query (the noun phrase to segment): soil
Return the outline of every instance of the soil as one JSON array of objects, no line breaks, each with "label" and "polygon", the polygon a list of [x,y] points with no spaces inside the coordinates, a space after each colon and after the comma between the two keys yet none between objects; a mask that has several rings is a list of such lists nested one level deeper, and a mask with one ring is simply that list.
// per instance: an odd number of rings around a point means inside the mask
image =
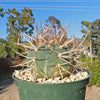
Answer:
[{"label": "soil", "polygon": [[[3,62],[4,60],[1,61],[0,59],[0,70],[2,66],[2,68],[4,68],[2,71],[2,73],[0,73],[0,100],[20,100],[17,86],[15,84],[11,76],[13,72],[15,69],[19,69],[20,67],[15,68],[17,67],[9,67],[9,66],[4,64]],[[100,87],[92,86],[87,86],[86,89],[86,96],[85,100],[100,100]]]}]

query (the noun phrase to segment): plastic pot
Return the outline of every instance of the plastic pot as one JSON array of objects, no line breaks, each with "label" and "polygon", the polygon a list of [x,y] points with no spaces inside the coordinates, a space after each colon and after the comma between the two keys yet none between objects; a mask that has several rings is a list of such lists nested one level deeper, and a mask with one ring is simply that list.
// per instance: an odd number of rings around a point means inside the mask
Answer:
[{"label": "plastic pot", "polygon": [[41,83],[35,83],[26,81],[20,80],[13,76],[12,76],[15,81],[16,85],[17,85],[19,90],[20,100],[85,100],[85,96],[86,86],[87,85],[89,81],[89,77],[91,76],[91,73],[87,70],[84,71],[88,72],[89,76],[86,78],[78,81],[65,83],[57,83],[53,84]]}]

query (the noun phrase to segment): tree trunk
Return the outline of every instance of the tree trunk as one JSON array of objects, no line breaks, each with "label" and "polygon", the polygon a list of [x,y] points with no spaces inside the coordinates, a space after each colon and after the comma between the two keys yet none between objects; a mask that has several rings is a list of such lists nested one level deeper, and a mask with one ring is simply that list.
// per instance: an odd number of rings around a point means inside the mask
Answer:
[{"label": "tree trunk", "polygon": [[92,40],[90,36],[90,51],[91,63],[93,62],[93,55],[92,44]]}]

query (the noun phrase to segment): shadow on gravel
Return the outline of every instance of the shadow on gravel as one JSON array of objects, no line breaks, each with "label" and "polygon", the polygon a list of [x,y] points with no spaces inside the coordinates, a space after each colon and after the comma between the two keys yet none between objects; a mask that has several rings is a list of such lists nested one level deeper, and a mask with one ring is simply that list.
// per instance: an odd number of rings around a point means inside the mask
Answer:
[{"label": "shadow on gravel", "polygon": [[9,67],[11,66],[10,60],[11,62],[11,60],[6,59],[2,58],[0,58],[0,94],[5,92],[6,90],[7,92],[6,88],[7,86],[13,84],[12,73],[13,75],[14,70],[21,69],[21,67],[15,67],[13,66],[15,65],[21,62],[22,60],[21,59],[17,60],[15,59],[14,61],[13,59],[12,62],[13,65],[12,64],[13,67]]},{"label": "shadow on gravel", "polygon": [[8,90],[3,90],[8,86],[3,86],[5,87],[0,87],[0,94],[1,94],[7,91]]}]

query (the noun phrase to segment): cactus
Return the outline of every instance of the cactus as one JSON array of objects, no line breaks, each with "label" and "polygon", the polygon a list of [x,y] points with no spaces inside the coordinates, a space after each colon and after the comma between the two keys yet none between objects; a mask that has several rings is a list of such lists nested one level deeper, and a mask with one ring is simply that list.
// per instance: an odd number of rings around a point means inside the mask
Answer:
[{"label": "cactus", "polygon": [[[41,46],[36,52],[32,49],[33,50],[29,50],[29,52],[27,56],[30,57],[31,57],[35,58],[35,62],[37,67],[38,67],[39,71],[43,78],[43,74],[44,75],[47,77],[53,77],[54,74],[56,70],[56,68],[58,65],[59,64],[64,64],[65,62],[64,60],[60,59],[61,58],[57,56],[59,55],[57,54],[65,52],[67,50],[62,49],[58,49],[60,48],[56,45],[52,45],[54,46],[50,46],[49,48],[46,46]],[[69,70],[69,68],[68,64],[66,64],[62,66],[66,69]],[[65,58],[66,61],[72,60],[71,59],[71,58]],[[28,64],[30,65],[29,66],[33,63],[32,62]],[[53,50],[57,51],[55,52],[51,51]],[[27,57],[27,61],[29,61],[29,60]]]},{"label": "cactus", "polygon": [[40,29],[37,26],[36,37],[37,38],[31,37],[25,34],[22,34],[22,36],[26,39],[27,43],[22,44],[18,42],[16,44],[21,46],[27,54],[27,56],[19,53],[17,52],[19,54],[24,57],[26,57],[26,61],[22,64],[24,64],[24,66],[29,66],[27,67],[32,68],[32,71],[33,75],[35,78],[40,77],[45,77],[46,79],[50,78],[59,77],[63,78],[67,75],[71,74],[71,73],[77,62],[77,60],[75,58],[75,54],[79,51],[80,51],[81,46],[82,42],[80,45],[75,44],[76,38],[74,38],[68,39],[66,36],[66,32],[62,27],[58,30],[55,31],[52,27],[50,24],[49,26],[45,26]]}]

